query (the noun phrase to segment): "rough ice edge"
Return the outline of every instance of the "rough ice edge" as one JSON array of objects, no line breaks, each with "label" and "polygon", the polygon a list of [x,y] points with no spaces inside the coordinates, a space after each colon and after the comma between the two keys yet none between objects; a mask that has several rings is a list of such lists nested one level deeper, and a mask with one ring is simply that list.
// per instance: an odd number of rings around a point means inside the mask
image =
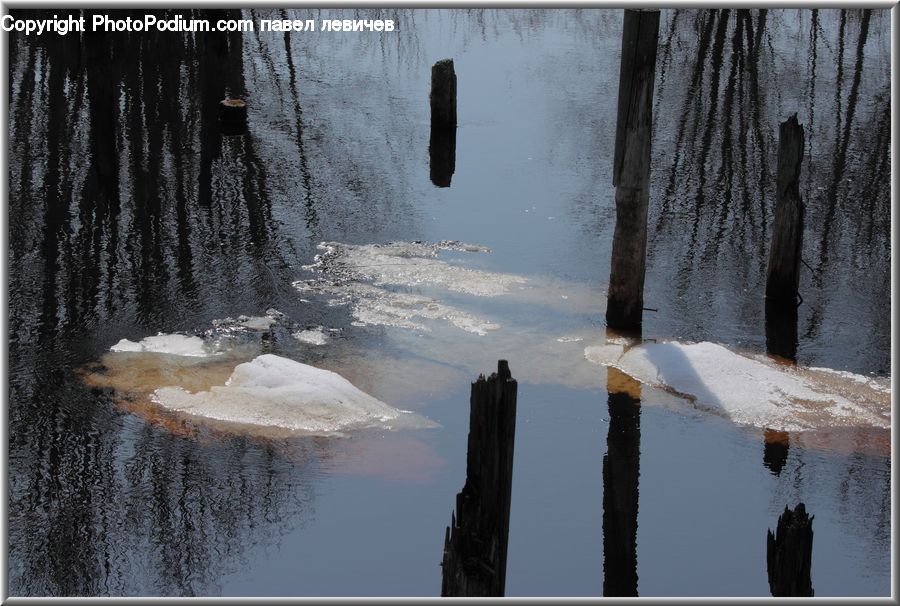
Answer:
[{"label": "rough ice edge", "polygon": [[262,427],[270,427],[314,434],[332,435],[349,430],[376,428],[389,430],[437,427],[434,422],[424,417],[396,409],[360,390],[338,374],[271,354],[265,354],[237,366],[225,385],[212,387],[209,391],[191,393],[179,387],[162,387],[151,393],[151,399],[163,408],[213,420]]},{"label": "rough ice edge", "polygon": [[[706,342],[690,344],[665,342],[638,345],[627,349],[618,344],[585,347],[584,357],[594,363],[613,367],[649,386],[664,389],[691,401],[699,408],[729,417],[736,423],[786,431],[800,431],[838,424],[869,425],[889,429],[890,422],[839,395],[820,392],[801,376],[769,365],[760,360],[738,354],[720,345]],[[812,410],[801,407],[804,401],[813,402],[828,419],[828,423],[815,423],[798,417]],[[651,361],[647,353],[655,349],[658,362]],[[678,350],[666,352],[666,348]]]},{"label": "rough ice edge", "polygon": [[487,248],[455,241],[443,241],[436,244],[420,242],[394,242],[387,244],[368,244],[358,245],[333,242],[322,242],[318,246],[322,253],[315,255],[313,263],[302,267],[337,279],[369,282],[378,286],[392,285],[409,287],[427,285],[476,296],[492,297],[506,294],[511,288],[529,283],[526,277],[461,267],[433,258],[440,249],[473,252],[490,252]]},{"label": "rough ice edge", "polygon": [[441,320],[465,331],[484,337],[488,331],[499,329],[500,325],[465,312],[453,306],[441,303],[433,298],[417,294],[392,292],[380,287],[360,282],[331,282],[324,280],[297,280],[292,285],[300,292],[314,292],[332,296],[328,301],[329,306],[348,305],[355,320],[352,324],[358,326],[387,326],[429,332],[428,326],[414,320]]}]

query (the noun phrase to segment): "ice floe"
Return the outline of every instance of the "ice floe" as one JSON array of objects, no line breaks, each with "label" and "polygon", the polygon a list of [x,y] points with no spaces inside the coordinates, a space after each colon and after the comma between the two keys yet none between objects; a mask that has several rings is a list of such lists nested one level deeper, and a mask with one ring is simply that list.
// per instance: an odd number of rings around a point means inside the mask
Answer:
[{"label": "ice floe", "polygon": [[329,338],[325,333],[322,326],[295,331],[292,336],[299,341],[307,344],[319,346],[325,345],[328,342]]},{"label": "ice floe", "polygon": [[168,334],[160,333],[155,336],[147,337],[138,342],[122,339],[110,348],[110,351],[121,353],[125,352],[134,353],[153,353],[195,357],[207,357],[215,354],[207,346],[205,341],[201,337],[176,334]]},{"label": "ice floe", "polygon": [[191,393],[180,387],[160,387],[153,392],[151,399],[166,409],[234,424],[279,428],[306,433],[327,435],[350,430],[373,428],[389,429],[434,427],[434,423],[420,416],[394,408],[360,390],[336,373],[321,369],[272,354],[265,354],[237,366],[225,384],[211,387],[208,391]]},{"label": "ice floe", "polygon": [[799,431],[829,427],[867,426],[885,428],[890,427],[890,394],[868,385],[872,380],[856,375],[854,382],[845,381],[848,374],[779,364],[763,356],[744,355],[717,344],[706,342],[697,343],[659,342],[628,346],[617,343],[585,347],[584,354],[589,361],[615,368],[647,385],[672,392],[691,401],[697,408],[726,416],[736,423],[785,431]]}]

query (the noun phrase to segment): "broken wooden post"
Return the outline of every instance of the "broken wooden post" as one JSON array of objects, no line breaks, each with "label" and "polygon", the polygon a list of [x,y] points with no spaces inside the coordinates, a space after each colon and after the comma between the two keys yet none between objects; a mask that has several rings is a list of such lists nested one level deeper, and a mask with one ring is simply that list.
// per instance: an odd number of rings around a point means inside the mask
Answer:
[{"label": "broken wooden post", "polygon": [[246,102],[242,99],[227,98],[219,103],[219,116],[220,128],[223,135],[228,136],[240,135],[246,133],[247,129],[247,107]]},{"label": "broken wooden post", "polygon": [[607,441],[607,452],[603,459],[603,553],[604,569],[603,596],[638,596],[637,560],[636,543],[638,504],[638,490],[640,447],[640,383],[615,368],[608,367],[608,397],[609,423]]},{"label": "broken wooden post", "polygon": [[814,593],[811,582],[811,558],[813,537],[812,524],[814,517],[807,514],[804,503],[799,503],[793,511],[785,507],[784,513],[779,517],[775,534],[767,530],[767,567],[770,590],[773,597],[812,597]]},{"label": "broken wooden post", "polygon": [[616,188],[616,221],[613,238],[611,266],[606,316],[607,326],[617,329],[635,331],[641,329],[646,257],[646,235],[649,194],[649,177],[651,142],[652,105],[660,12],[656,10],[638,9],[625,9],[620,70],[618,109],[613,172],[613,184]]},{"label": "broken wooden post", "polygon": [[780,125],[775,210],[766,286],[766,333],[767,349],[770,353],[792,360],[796,359],[797,337],[797,313],[800,267],[802,252],[804,206],[799,190],[799,180],[804,147],[804,131],[795,114]]},{"label": "broken wooden post", "polygon": [[482,374],[471,388],[466,481],[461,493],[457,493],[455,515],[451,515],[451,525],[446,529],[442,567],[442,596],[496,597],[504,595],[509,524],[516,411],[517,383],[511,376],[507,361],[499,360],[497,372],[486,379]]},{"label": "broken wooden post", "polygon": [[436,187],[449,187],[455,168],[456,136],[457,118],[456,102],[457,80],[452,59],[445,59],[434,64],[432,71],[430,100],[431,106],[431,133],[429,145],[430,179]]},{"label": "broken wooden post", "polygon": [[433,64],[432,71],[430,100],[431,108],[431,126],[456,127],[457,123],[457,112],[456,108],[457,94],[457,80],[452,59],[445,59]]}]

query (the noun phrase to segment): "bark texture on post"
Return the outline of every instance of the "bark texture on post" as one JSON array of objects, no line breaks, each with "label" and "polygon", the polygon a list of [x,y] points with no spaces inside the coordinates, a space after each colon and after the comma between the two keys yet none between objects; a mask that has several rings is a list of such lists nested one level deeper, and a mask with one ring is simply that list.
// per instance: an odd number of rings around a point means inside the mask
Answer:
[{"label": "bark texture on post", "polygon": [[795,114],[780,125],[777,176],[777,193],[766,286],[766,339],[768,352],[793,361],[796,357],[797,341],[797,306],[802,249],[804,214],[804,205],[799,192],[799,181],[804,145],[804,131]]},{"label": "bark texture on post", "polygon": [[451,515],[451,525],[446,529],[442,568],[442,596],[498,597],[504,596],[510,509],[516,409],[517,383],[512,377],[506,360],[498,362],[498,372],[485,379],[483,375],[472,385],[467,460],[467,477],[462,492],[457,494],[455,515]]},{"label": "bark texture on post", "polygon": [[775,533],[767,530],[767,567],[770,590],[773,597],[812,597],[814,593],[811,582],[811,558],[813,538],[812,523],[814,516],[808,516],[803,503],[799,503],[793,511],[785,507],[784,513],[779,517]]},{"label": "bark texture on post", "polygon": [[640,383],[611,366],[608,370],[608,405],[610,418],[607,440],[607,452],[603,459],[603,555],[604,569],[603,596],[638,596],[638,585],[636,540],[638,513],[638,488],[640,460]]},{"label": "bark texture on post", "polygon": [[614,232],[606,318],[608,327],[623,330],[639,330],[641,326],[646,257],[646,228],[649,198],[649,180],[653,94],[660,13],[658,10],[626,9],[624,18],[617,123],[613,175],[613,183],[616,187],[616,223]]},{"label": "bark texture on post", "polygon": [[431,108],[431,122],[433,126],[451,127],[455,128],[457,124],[457,80],[452,59],[445,59],[433,64],[432,71],[430,100]]}]

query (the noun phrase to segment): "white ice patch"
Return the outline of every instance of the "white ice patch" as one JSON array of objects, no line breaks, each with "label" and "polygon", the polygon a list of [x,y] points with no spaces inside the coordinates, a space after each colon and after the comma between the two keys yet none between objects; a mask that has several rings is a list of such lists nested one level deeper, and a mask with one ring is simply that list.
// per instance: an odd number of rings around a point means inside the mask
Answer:
[{"label": "white ice patch", "polygon": [[155,336],[147,337],[138,342],[123,339],[111,347],[109,351],[118,352],[133,352],[156,353],[195,357],[207,357],[215,354],[209,351],[204,342],[200,337],[175,334],[168,334],[160,333]]},{"label": "white ice patch", "polygon": [[420,416],[400,411],[363,392],[338,374],[271,354],[266,354],[237,366],[225,385],[212,387],[209,391],[191,393],[179,387],[165,387],[157,389],[151,396],[156,403],[168,409],[215,420],[254,426],[278,428],[321,435],[356,429],[376,428],[387,429],[435,427],[434,423]]},{"label": "white ice patch", "polygon": [[324,242],[318,246],[324,252],[316,256],[313,264],[303,267],[340,278],[370,282],[377,286],[432,286],[470,295],[492,297],[506,294],[512,287],[527,284],[527,279],[520,276],[479,270],[453,265],[435,258],[438,250],[456,250],[470,252],[490,252],[486,248],[458,242],[442,242],[435,244],[416,242],[401,242],[386,244],[353,245],[334,242]]},{"label": "white ice patch", "polygon": [[[302,267],[319,275],[314,278],[295,281],[293,285],[300,293],[313,292],[326,296],[330,305],[349,305],[356,326],[377,325],[405,328],[422,332],[431,331],[435,323],[444,323],[480,336],[501,326],[467,310],[471,304],[479,305],[475,298],[501,298],[510,303],[525,303],[551,307],[566,313],[595,313],[603,296],[599,289],[552,279],[540,279],[464,267],[436,258],[440,250],[489,253],[489,248],[455,241],[443,241],[438,243],[408,242],[357,245],[323,241],[318,247],[322,252],[316,255],[313,263]],[[447,295],[453,296],[452,303],[447,301]]]},{"label": "white ice patch", "polygon": [[818,379],[813,370],[779,365],[763,357],[750,357],[736,353],[720,345],[706,342],[690,344],[666,342],[641,344],[629,348],[617,343],[585,348],[584,355],[590,361],[618,369],[645,384],[673,392],[692,401],[696,407],[726,416],[737,423],[785,431],[797,431],[827,427],[863,425],[890,428],[890,404],[879,390],[847,389],[845,385]]},{"label": "white ice patch", "polygon": [[325,333],[323,327],[316,327],[311,329],[299,330],[294,332],[292,336],[298,340],[298,341],[312,345],[321,346],[326,344],[329,339]]}]

